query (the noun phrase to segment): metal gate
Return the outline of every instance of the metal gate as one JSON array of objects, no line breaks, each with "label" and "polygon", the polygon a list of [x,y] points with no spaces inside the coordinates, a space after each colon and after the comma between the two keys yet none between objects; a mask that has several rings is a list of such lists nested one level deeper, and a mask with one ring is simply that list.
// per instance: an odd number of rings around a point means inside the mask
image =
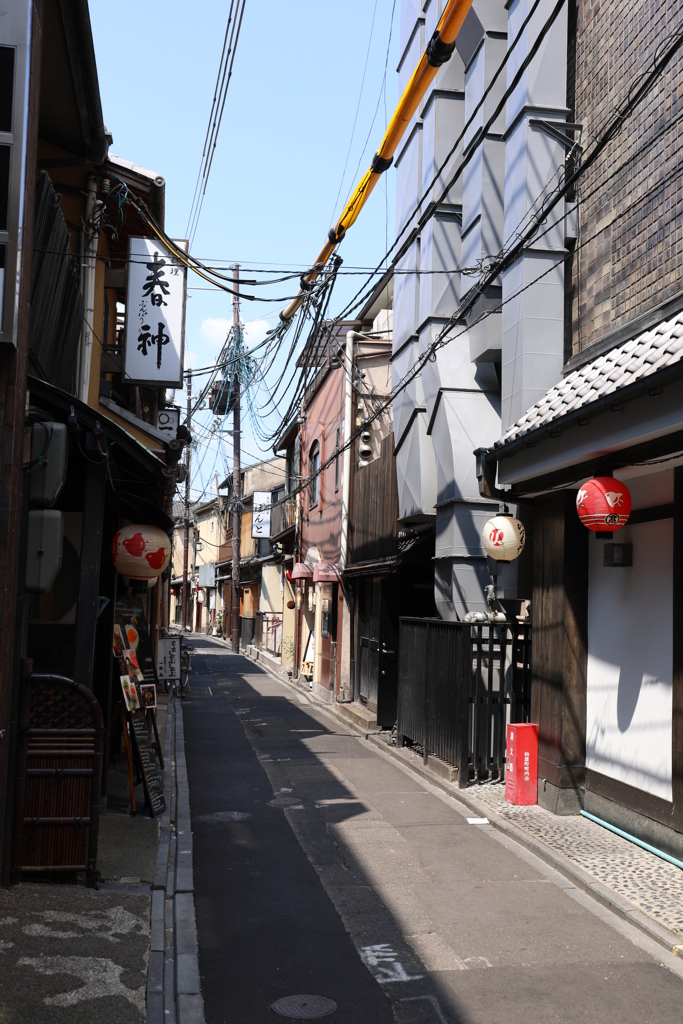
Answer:
[{"label": "metal gate", "polygon": [[431,753],[458,769],[458,786],[465,788],[470,777],[504,779],[505,768],[506,728],[508,723],[529,721],[531,706],[531,626],[514,622],[471,624],[430,619],[402,618],[400,628],[399,682],[397,728],[400,746],[406,743],[422,748],[425,764]]}]

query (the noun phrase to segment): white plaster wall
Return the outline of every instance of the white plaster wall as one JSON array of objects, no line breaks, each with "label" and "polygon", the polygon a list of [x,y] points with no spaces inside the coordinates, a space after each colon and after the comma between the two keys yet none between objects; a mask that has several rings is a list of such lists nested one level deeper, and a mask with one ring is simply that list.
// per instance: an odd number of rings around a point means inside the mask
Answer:
[{"label": "white plaster wall", "polygon": [[590,769],[668,801],[672,800],[672,745],[673,520],[624,527],[615,536],[615,542],[633,543],[633,568],[603,568],[603,542],[591,538],[589,546],[589,578],[586,761]]},{"label": "white plaster wall", "polygon": [[280,565],[266,564],[262,568],[262,575],[259,602],[259,611],[267,613],[282,613],[283,607],[283,589]]}]

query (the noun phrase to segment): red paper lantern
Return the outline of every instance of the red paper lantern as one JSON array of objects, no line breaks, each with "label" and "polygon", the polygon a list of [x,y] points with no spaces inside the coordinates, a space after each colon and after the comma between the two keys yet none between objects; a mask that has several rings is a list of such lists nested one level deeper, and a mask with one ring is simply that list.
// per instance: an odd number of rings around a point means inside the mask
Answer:
[{"label": "red paper lantern", "polygon": [[625,484],[615,478],[605,476],[591,479],[579,489],[576,500],[577,512],[582,523],[590,530],[596,532],[614,532],[624,526],[628,520],[631,510],[631,495]]},{"label": "red paper lantern", "polygon": [[159,528],[148,525],[130,525],[119,531],[113,539],[111,552],[114,565],[118,573],[133,580],[156,580],[168,565],[171,554],[171,545],[167,535]]}]

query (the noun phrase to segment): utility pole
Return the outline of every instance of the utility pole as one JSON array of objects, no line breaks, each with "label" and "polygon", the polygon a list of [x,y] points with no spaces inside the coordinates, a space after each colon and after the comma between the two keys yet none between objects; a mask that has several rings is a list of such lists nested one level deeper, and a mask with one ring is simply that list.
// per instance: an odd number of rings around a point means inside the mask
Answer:
[{"label": "utility pole", "polygon": [[[190,474],[191,464],[191,448],[189,443],[186,448],[186,457],[185,464],[186,468],[185,491],[184,530],[182,609],[182,623],[185,628],[188,623],[188,564],[189,542],[190,500],[190,493],[191,478]],[[187,413],[186,424],[189,432],[191,430],[192,372],[188,372],[187,381]]]},{"label": "utility pole", "polygon": [[[241,529],[241,510],[240,423],[240,397],[239,360],[241,353],[241,337],[239,337],[239,300],[237,293],[233,298],[233,326],[237,339],[236,353],[237,357],[233,371],[233,380],[232,384],[234,393],[233,422],[233,548],[232,571],[232,611],[231,620],[232,648],[235,653],[239,651],[240,620],[239,613],[239,588]],[[239,292],[239,264],[232,267],[235,293]]]}]

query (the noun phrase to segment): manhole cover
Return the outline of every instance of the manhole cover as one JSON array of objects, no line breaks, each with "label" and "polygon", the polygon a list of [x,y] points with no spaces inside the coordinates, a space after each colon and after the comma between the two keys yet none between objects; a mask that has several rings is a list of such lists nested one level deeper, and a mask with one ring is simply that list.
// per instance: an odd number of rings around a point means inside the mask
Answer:
[{"label": "manhole cover", "polygon": [[[269,801],[269,806],[282,807],[288,807],[301,804],[301,802],[298,798],[292,797],[277,797]],[[300,997],[304,999],[309,997]]]},{"label": "manhole cover", "polygon": [[333,1000],[319,995],[295,995],[281,998],[274,1002],[271,1007],[277,1014],[287,1018],[299,1020],[320,1018],[331,1014],[336,1011],[337,1005]]}]

